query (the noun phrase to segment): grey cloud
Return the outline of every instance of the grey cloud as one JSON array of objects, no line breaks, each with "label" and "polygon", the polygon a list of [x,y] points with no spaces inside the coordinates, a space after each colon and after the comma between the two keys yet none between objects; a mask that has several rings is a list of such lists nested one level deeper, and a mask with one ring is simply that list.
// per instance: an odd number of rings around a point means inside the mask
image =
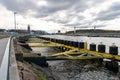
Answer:
[{"label": "grey cloud", "polygon": [[85,28],[95,27],[96,28],[101,28],[107,26],[104,24],[100,24],[98,25],[99,24],[95,25],[86,24],[84,25],[80,23],[76,23],[74,24],[67,24],[63,25],[65,26],[69,27],[67,26],[72,27]]},{"label": "grey cloud", "polygon": [[65,24],[69,22],[68,20],[56,20],[57,23]]},{"label": "grey cloud", "polygon": [[116,18],[120,16],[120,8],[119,10],[120,6],[120,3],[114,3],[109,9],[105,11],[101,11],[98,15],[99,16],[95,19],[98,20],[102,20],[100,21],[105,20],[111,20]]},{"label": "grey cloud", "polygon": [[105,2],[105,0],[92,0],[93,2],[93,4],[99,4]]},{"label": "grey cloud", "polygon": [[37,18],[39,18],[49,16],[52,14],[58,12],[56,11],[66,10],[70,9],[75,11],[75,10],[77,11],[78,10],[80,11],[81,9],[81,11],[87,8],[86,1],[84,0],[44,0],[47,1],[47,6],[38,6],[36,3],[38,2],[34,0],[2,0],[1,3],[2,4],[3,4],[8,10],[15,11],[22,14],[26,13],[30,14],[28,12],[28,10],[34,11],[32,12],[36,12],[37,13],[32,15],[35,16]]},{"label": "grey cloud", "polygon": [[102,24],[100,25],[93,25],[93,27],[97,28],[101,28],[107,26]]},{"label": "grey cloud", "polygon": [[63,26],[67,26],[74,27],[79,25],[81,24],[77,23],[75,24],[66,24]]},{"label": "grey cloud", "polygon": [[35,2],[31,0],[19,0],[21,1],[15,0],[3,0],[1,1],[2,5],[3,5],[9,10],[13,11],[14,12],[15,11],[19,13],[24,13],[28,11],[26,10],[33,9],[35,8]]},{"label": "grey cloud", "polygon": [[74,11],[80,10],[79,11],[81,10],[81,12],[84,8],[84,11],[87,7],[87,6],[84,0],[46,0],[48,4],[48,6],[45,6],[41,8],[37,8],[39,9],[37,11],[41,13],[37,15],[40,16],[42,15],[40,14],[46,14],[50,15],[57,12],[57,11],[66,10],[70,10],[71,8],[71,12]]},{"label": "grey cloud", "polygon": [[[29,11],[27,10],[30,10],[36,13],[31,15],[32,16],[36,18],[44,18],[50,16],[50,18],[45,20],[48,21],[52,21],[56,23],[64,24],[66,26],[71,26],[71,27],[75,26],[79,26],[82,24],[79,21],[81,21],[85,19],[86,18],[77,14],[80,12],[81,12],[81,13],[90,7],[87,3],[89,1],[93,1],[93,5],[95,4],[99,4],[105,1],[106,0],[44,0],[47,1],[47,5],[45,6],[40,6],[36,4],[37,2],[37,0],[1,0],[0,3],[5,6],[8,10],[15,11],[21,14],[29,14]],[[109,18],[113,18],[114,16],[115,15],[119,15],[119,5],[118,5],[111,6],[111,9],[114,10],[113,12],[111,10],[109,11],[104,12],[104,11],[98,14],[98,16],[101,16],[96,19],[96,20],[101,19],[99,20],[104,20]],[[61,11],[63,10],[67,11],[67,17],[64,18],[66,19],[62,19],[57,16],[55,16],[53,15],[58,13],[57,12]],[[78,21],[73,24],[69,24],[69,23],[74,17],[78,17]],[[107,16],[113,16],[113,17],[109,17],[105,18]],[[118,11],[116,12],[115,11],[116,9]],[[86,28],[89,27],[88,25]],[[114,11],[115,13],[113,13]]]},{"label": "grey cloud", "polygon": [[118,3],[115,3],[110,7],[112,11],[113,9],[115,11],[116,10],[120,10],[120,3],[116,2]]},{"label": "grey cloud", "polygon": [[88,25],[83,25],[79,23],[74,23],[76,24],[66,24],[63,26],[75,27],[84,28],[88,28],[90,26]]},{"label": "grey cloud", "polygon": [[113,12],[115,11],[111,11],[109,12],[105,12],[99,13],[101,14],[98,16],[101,16],[96,19],[98,20],[111,20],[117,18],[119,15],[120,17],[120,11],[117,11]]},{"label": "grey cloud", "polygon": [[56,19],[50,18],[52,19],[46,19],[46,21],[50,22],[48,21],[52,21],[56,23],[64,24],[70,22],[68,20],[64,20]]},{"label": "grey cloud", "polygon": [[[75,15],[74,14],[69,14],[67,15],[68,16],[62,19],[62,18],[59,18],[58,16],[54,16],[54,18],[52,17],[50,19],[47,19],[47,21],[52,21],[59,24],[63,24],[63,25],[68,26],[64,24],[69,24],[69,26],[77,26],[84,23],[78,23],[80,20],[83,20],[86,17]],[[69,22],[71,22],[73,20],[74,17],[78,17],[78,22],[75,22],[74,25],[69,24]],[[57,17],[57,18],[56,18]]]}]

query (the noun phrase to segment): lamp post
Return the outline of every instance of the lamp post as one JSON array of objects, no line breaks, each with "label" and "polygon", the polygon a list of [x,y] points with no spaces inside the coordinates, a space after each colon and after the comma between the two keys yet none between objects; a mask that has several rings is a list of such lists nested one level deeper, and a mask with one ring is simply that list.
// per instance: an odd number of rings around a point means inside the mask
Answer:
[{"label": "lamp post", "polygon": [[16,16],[17,12],[14,12],[14,23],[15,33],[16,31]]},{"label": "lamp post", "polygon": [[74,36],[76,32],[76,27],[74,27]]}]

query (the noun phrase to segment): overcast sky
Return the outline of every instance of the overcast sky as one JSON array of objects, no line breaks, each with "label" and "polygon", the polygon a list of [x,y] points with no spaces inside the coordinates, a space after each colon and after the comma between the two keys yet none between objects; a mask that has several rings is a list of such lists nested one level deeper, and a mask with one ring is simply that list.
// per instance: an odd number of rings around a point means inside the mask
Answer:
[{"label": "overcast sky", "polygon": [[18,29],[26,29],[28,24],[30,24],[32,29],[37,30],[45,30],[51,32],[56,32],[59,30],[63,30],[63,32],[66,31],[73,30],[73,27],[80,27],[77,29],[93,29],[93,28],[95,25],[97,29],[105,29],[120,30],[120,0],[0,0],[0,28],[11,29],[15,28],[14,27],[14,17],[13,13],[16,12],[17,12],[16,16],[17,26]]}]

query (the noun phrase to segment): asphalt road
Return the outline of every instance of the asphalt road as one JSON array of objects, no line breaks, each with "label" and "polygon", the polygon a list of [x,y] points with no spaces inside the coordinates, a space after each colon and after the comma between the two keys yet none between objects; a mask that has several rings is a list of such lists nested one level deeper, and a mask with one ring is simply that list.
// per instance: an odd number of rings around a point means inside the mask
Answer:
[{"label": "asphalt road", "polygon": [[7,43],[9,39],[10,38],[3,38],[5,39],[0,39],[0,67],[1,65],[5,51],[6,49]]}]

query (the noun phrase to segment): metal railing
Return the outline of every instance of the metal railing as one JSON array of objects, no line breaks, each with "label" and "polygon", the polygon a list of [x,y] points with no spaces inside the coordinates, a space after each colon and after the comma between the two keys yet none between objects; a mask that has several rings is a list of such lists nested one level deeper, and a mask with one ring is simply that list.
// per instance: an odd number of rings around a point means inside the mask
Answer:
[{"label": "metal railing", "polygon": [[18,69],[15,55],[15,51],[13,50],[15,50],[13,45],[13,41],[14,37],[13,35],[10,40],[12,41],[10,41],[9,52],[9,68],[8,66],[9,71],[8,80],[20,80],[20,78],[18,72],[19,74]]}]

